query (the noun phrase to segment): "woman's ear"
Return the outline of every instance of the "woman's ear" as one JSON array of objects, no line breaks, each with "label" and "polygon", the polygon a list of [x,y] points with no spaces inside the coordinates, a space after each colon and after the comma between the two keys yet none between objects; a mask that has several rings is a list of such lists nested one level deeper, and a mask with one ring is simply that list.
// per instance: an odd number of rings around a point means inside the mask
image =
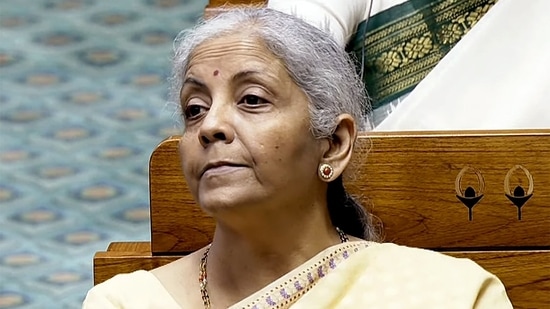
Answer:
[{"label": "woman's ear", "polygon": [[323,178],[328,181],[333,180],[341,175],[347,166],[351,158],[353,152],[353,148],[357,134],[357,126],[353,117],[348,114],[342,114],[337,119],[337,126],[333,134],[329,140],[329,147],[324,153],[320,163],[320,165],[324,164],[328,164],[332,167],[333,171],[330,178]]}]

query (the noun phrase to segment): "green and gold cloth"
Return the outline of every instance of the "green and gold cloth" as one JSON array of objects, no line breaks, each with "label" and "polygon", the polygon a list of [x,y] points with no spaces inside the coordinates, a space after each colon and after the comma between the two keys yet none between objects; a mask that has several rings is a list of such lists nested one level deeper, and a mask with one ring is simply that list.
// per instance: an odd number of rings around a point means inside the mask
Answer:
[{"label": "green and gold cloth", "polygon": [[353,53],[358,61],[364,83],[371,99],[373,110],[411,91],[452,48],[481,18],[498,0],[410,0],[371,16],[368,20],[361,23],[354,37],[348,45],[348,50]]}]

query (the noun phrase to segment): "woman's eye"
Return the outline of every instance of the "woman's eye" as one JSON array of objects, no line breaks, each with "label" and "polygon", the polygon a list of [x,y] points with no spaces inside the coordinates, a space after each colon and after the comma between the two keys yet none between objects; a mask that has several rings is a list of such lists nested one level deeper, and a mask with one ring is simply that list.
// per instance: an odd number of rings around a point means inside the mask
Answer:
[{"label": "woman's eye", "polygon": [[187,119],[193,119],[199,116],[205,111],[205,107],[198,105],[191,105],[187,106],[184,112],[184,117]]},{"label": "woman's eye", "polygon": [[256,105],[264,103],[268,102],[267,101],[255,95],[247,95],[242,98],[241,102],[248,105]]}]

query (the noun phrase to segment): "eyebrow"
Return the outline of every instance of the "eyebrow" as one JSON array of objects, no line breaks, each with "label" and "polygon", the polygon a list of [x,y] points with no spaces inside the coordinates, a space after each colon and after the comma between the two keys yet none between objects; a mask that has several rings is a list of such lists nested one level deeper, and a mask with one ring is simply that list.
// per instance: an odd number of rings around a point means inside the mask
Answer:
[{"label": "eyebrow", "polygon": [[[231,77],[231,81],[234,83],[251,77],[252,76],[259,76],[264,77],[266,76],[270,79],[275,78],[270,74],[265,74],[265,72],[261,72],[256,70],[246,70],[237,73]],[[182,91],[184,87],[185,89],[185,85],[191,85],[195,86],[199,88],[208,89],[208,86],[202,81],[194,77],[187,77],[184,81],[182,85]]]},{"label": "eyebrow", "polygon": [[184,80],[183,85],[190,84],[197,86],[201,88],[206,88],[206,84],[203,82],[193,77],[188,77]]},{"label": "eyebrow", "polygon": [[232,81],[237,81],[243,79],[245,79],[250,76],[262,74],[258,71],[252,70],[245,70],[247,71],[243,71],[239,72],[232,76]]},{"label": "eyebrow", "polygon": [[264,81],[260,83],[270,83],[278,80],[278,77],[269,72],[253,70],[246,70],[239,72],[232,76],[231,81],[234,83],[241,81],[245,81],[250,78],[255,77],[256,77],[255,81]]}]

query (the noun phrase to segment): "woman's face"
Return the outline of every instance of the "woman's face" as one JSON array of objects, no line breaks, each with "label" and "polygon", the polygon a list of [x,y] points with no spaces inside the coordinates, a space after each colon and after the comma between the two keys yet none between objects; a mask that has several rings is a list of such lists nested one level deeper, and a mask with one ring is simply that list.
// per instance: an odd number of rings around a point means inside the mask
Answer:
[{"label": "woman's face", "polygon": [[257,40],[246,34],[234,34],[211,40],[199,45],[191,56],[188,69],[183,78],[184,82],[180,94],[183,116],[185,120],[185,130],[180,142],[180,149],[184,174],[191,190],[199,204],[210,213],[236,207],[257,207],[264,204],[275,206],[301,203],[305,196],[314,195],[321,185],[317,175],[317,168],[322,156],[323,142],[312,137],[307,97],[286,72],[282,62],[273,55]]}]

